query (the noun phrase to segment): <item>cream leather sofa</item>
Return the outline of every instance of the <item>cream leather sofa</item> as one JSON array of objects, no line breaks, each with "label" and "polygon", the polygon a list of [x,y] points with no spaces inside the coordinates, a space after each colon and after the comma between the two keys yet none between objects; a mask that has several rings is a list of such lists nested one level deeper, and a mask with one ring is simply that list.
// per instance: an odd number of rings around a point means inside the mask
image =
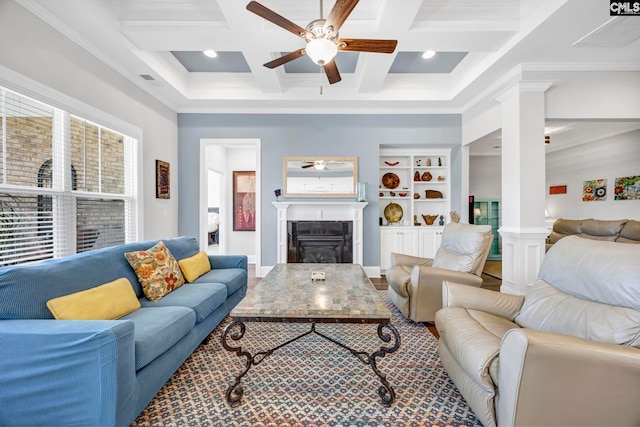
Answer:
[{"label": "cream leather sofa", "polygon": [[479,287],[483,284],[481,276],[493,239],[490,226],[450,223],[443,230],[441,245],[433,259],[418,257],[395,253],[391,254],[391,266],[385,273],[388,284],[388,294],[390,299],[406,317],[416,322],[433,322],[437,311],[442,307],[442,281],[447,280],[471,286]]},{"label": "cream leather sofa", "polygon": [[545,256],[537,280],[529,287],[525,296],[510,295],[448,282],[443,283],[443,308],[436,313],[435,324],[440,334],[439,351],[443,365],[475,413],[485,426],[618,425],[640,425],[640,245],[590,240],[572,236],[559,240]]},{"label": "cream leather sofa", "polygon": [[579,220],[558,218],[560,219],[555,220],[551,232],[546,241],[546,248],[547,250],[561,239],[571,235],[576,235],[583,238],[597,240],[613,241],[621,243],[629,243],[640,244],[640,221],[626,219],[616,220],[578,219]]}]

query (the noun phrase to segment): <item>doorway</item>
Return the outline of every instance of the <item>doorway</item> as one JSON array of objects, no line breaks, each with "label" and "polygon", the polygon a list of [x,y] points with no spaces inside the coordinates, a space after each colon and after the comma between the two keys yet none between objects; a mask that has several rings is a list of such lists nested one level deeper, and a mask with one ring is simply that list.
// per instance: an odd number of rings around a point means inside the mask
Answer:
[{"label": "doorway", "polygon": [[[261,227],[261,202],[260,139],[200,139],[200,216],[199,237],[201,250],[214,254],[238,254],[247,255],[249,263],[256,264],[256,268],[260,267]],[[233,202],[232,177],[234,171],[247,171],[255,169],[256,175],[255,212],[256,218],[255,231],[242,231],[234,230],[233,223]],[[217,231],[211,232],[215,226],[217,221]]]}]

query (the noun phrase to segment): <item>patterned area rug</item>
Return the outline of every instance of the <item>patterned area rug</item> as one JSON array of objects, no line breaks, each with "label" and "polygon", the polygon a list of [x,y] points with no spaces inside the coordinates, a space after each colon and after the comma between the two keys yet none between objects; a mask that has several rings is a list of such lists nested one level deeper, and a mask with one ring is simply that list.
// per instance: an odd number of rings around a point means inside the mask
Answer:
[{"label": "patterned area rug", "polygon": [[[242,380],[244,395],[240,406],[232,408],[225,402],[225,391],[244,366],[244,361],[222,347],[219,341],[223,327],[229,323],[228,317],[212,334],[208,343],[200,346],[164,386],[132,425],[139,426],[407,426],[481,425],[442,367],[437,351],[437,341],[425,326],[405,319],[388,300],[384,290],[380,294],[393,311],[393,323],[402,338],[399,351],[377,359],[377,366],[395,390],[397,401],[389,408],[383,406],[377,393],[380,382],[373,370],[347,351],[313,333],[276,351],[256,366],[252,367]],[[310,324],[247,323],[245,335],[240,342],[244,349],[253,353],[275,347],[308,330]],[[356,350],[372,352],[386,345],[378,338],[376,325],[318,324],[316,329]]]}]

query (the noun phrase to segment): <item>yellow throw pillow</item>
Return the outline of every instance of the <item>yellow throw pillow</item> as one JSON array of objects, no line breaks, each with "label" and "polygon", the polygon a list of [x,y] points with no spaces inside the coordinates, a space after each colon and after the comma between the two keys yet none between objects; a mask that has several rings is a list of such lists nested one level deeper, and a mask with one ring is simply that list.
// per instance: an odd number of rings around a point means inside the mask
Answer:
[{"label": "yellow throw pillow", "polygon": [[177,261],[169,251],[164,242],[160,241],[151,248],[145,251],[130,252],[124,254],[130,264],[136,273],[145,295],[151,301],[157,301],[170,292],[183,285],[185,281]]},{"label": "yellow throw pillow", "polygon": [[188,282],[193,282],[201,276],[211,270],[211,266],[207,255],[203,250],[195,255],[178,261],[181,269],[184,276]]},{"label": "yellow throw pillow", "polygon": [[121,278],[114,281],[83,291],[51,299],[46,304],[53,315],[57,320],[115,320],[140,308],[141,306],[128,279]]}]

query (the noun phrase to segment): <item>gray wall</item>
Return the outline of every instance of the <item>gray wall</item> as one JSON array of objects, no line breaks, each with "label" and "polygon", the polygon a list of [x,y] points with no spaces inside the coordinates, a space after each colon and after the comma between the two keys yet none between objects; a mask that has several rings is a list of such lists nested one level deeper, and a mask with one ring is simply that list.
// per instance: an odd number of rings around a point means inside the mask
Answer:
[{"label": "gray wall", "polygon": [[[179,161],[179,234],[198,236],[199,166],[199,146],[201,138],[257,138],[261,140],[262,200],[262,241],[262,264],[266,266],[276,265],[276,211],[272,204],[274,200],[273,189],[282,188],[282,159],[286,156],[357,156],[359,160],[359,181],[368,182],[369,204],[364,212],[364,266],[379,266],[378,202],[377,197],[378,179],[378,155],[380,146],[417,147],[449,147],[461,144],[461,119],[459,115],[263,115],[241,114],[178,114]],[[459,185],[452,197],[460,199]],[[452,166],[452,171],[460,171],[460,165]]]}]

